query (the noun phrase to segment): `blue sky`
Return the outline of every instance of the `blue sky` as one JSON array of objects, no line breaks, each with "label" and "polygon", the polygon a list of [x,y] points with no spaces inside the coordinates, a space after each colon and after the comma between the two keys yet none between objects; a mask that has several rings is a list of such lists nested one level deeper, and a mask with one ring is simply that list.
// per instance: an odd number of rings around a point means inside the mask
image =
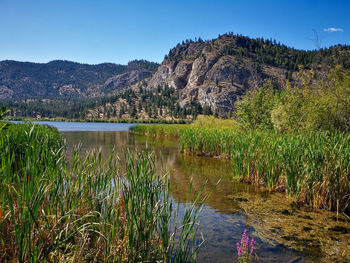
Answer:
[{"label": "blue sky", "polygon": [[0,0],[0,60],[10,59],[22,61],[47,62],[56,59],[62,59],[93,64],[104,62],[111,62],[125,64],[132,59],[145,59],[160,62],[173,46],[185,39],[199,37],[210,39],[226,32],[232,32],[254,37],[274,38],[284,44],[300,49],[314,49],[315,45],[310,39],[314,38],[313,29],[317,31],[323,47],[336,44],[350,44],[350,1],[328,0],[296,0],[292,1],[284,0],[277,1],[267,0],[263,1],[253,0],[218,0],[214,1],[200,0],[158,0],[58,0]]}]

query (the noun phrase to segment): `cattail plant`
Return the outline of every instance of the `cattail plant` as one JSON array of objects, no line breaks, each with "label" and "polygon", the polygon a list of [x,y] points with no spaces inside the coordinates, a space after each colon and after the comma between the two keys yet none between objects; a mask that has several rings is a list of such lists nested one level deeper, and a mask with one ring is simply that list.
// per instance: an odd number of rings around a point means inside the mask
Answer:
[{"label": "cattail plant", "polygon": [[[192,203],[185,206],[185,211],[183,220],[176,218],[178,205],[169,197],[167,175],[159,175],[155,169],[154,154],[149,152],[128,153],[125,163],[120,163],[118,156],[112,151],[106,160],[100,151],[88,152],[83,158],[79,147],[73,151],[72,160],[68,162],[63,142],[57,130],[32,124],[12,124],[7,129],[0,131],[0,261],[9,262],[109,262],[185,262],[195,259],[198,246],[194,242],[198,225],[198,216],[204,200],[198,198]],[[181,236],[177,241],[173,236]]]},{"label": "cattail plant", "polygon": [[142,125],[135,127],[135,130],[148,134],[165,134],[169,136],[177,136],[180,151],[189,154],[231,158],[233,176],[243,181],[265,187],[271,191],[283,191],[296,203],[309,205],[315,209],[321,208],[341,212],[350,212],[350,135],[337,132],[318,132],[282,133],[271,131],[262,131],[252,130],[243,132],[234,127],[203,127],[192,125],[175,126],[157,125],[151,126]]}]

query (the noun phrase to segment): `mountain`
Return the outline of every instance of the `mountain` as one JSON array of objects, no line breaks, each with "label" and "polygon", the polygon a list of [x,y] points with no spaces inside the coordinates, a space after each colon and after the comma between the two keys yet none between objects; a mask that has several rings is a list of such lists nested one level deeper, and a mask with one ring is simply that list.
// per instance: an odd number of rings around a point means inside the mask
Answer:
[{"label": "mountain", "polygon": [[135,60],[128,63],[128,65],[122,65],[110,63],[106,63],[94,65],[83,64],[67,61],[57,60],[46,63],[42,63],[20,62],[7,60],[0,62],[0,99],[45,98],[98,97],[111,95],[122,89],[151,76],[156,70],[159,64],[142,60]]},{"label": "mountain", "polygon": [[261,86],[264,80],[270,79],[276,87],[283,85],[286,80],[293,81],[300,66],[321,71],[339,64],[346,68],[350,68],[350,47],[340,45],[325,49],[311,51],[297,50],[278,43],[274,40],[254,39],[230,33],[209,41],[204,41],[200,39],[196,41],[188,40],[171,49],[158,69],[148,83],[149,88],[153,89],[159,86],[168,86],[174,88],[179,94],[178,101],[181,107],[186,107],[195,101],[203,107],[209,106],[212,111],[229,112],[233,110],[233,105],[237,97],[245,93],[248,89]]},{"label": "mountain", "polygon": [[180,43],[169,51],[161,65],[143,60],[136,60],[124,65],[107,63],[95,65],[82,64],[66,61],[53,61],[45,64],[4,61],[0,62],[0,98],[7,98],[0,101],[0,105],[12,109],[12,116],[84,118],[96,118],[107,119],[112,118],[167,119],[191,119],[198,114],[215,114],[222,117],[229,116],[234,110],[234,102],[248,90],[261,87],[267,79],[278,89],[288,81],[293,82],[297,80],[297,73],[301,67],[314,70],[319,77],[326,76],[329,69],[341,64],[346,69],[350,69],[350,46],[339,45],[324,49],[308,51],[291,48],[274,40],[259,38],[254,39],[240,35],[229,33],[215,39],[204,41],[200,38],[195,41],[187,40]]},{"label": "mountain", "polygon": [[4,107],[11,110],[9,114],[12,118],[22,119],[27,117],[34,118],[44,118],[92,120],[110,120],[115,121],[135,119],[147,121],[166,122],[177,122],[190,121],[199,114],[212,114],[208,108],[202,109],[199,104],[194,103],[189,107],[185,108],[181,108],[177,102],[177,95],[174,89],[167,87],[151,90],[142,87],[133,86],[133,88],[124,90],[113,96],[100,98],[66,98],[42,99],[0,100],[0,107]]}]

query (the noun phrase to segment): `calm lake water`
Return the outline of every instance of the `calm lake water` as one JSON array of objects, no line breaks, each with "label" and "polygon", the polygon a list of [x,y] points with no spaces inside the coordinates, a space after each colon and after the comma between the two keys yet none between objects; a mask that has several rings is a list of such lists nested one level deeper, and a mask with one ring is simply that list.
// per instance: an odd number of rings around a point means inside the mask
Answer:
[{"label": "calm lake water", "polygon": [[128,131],[131,127],[137,125],[134,123],[111,123],[97,122],[93,123],[85,122],[66,122],[44,121],[35,121],[32,123],[43,125],[48,125],[56,127],[59,131]]},{"label": "calm lake water", "polygon": [[[155,139],[133,134],[127,131],[134,124],[99,123],[45,122],[60,129],[66,141],[69,149],[81,142],[83,151],[95,148],[99,148],[106,153],[113,147],[122,155],[128,149],[132,151],[147,149],[152,149],[155,153],[158,171],[170,171],[171,195],[175,200],[185,203],[191,200],[188,190],[192,178],[194,192],[200,191],[205,183],[204,192],[209,193],[216,183],[221,180],[214,193],[206,203],[200,217],[200,229],[206,241],[199,251],[199,262],[237,262],[236,243],[240,241],[241,235],[244,229],[248,229],[248,235],[256,240],[255,250],[259,258],[258,262],[321,262],[321,258],[325,258],[324,248],[329,249],[348,246],[350,238],[350,224],[346,220],[336,221],[334,213],[326,212],[315,212],[295,207],[281,194],[272,194],[256,189],[249,185],[238,182],[232,179],[231,165],[230,161],[209,158],[184,155],[179,152],[176,141],[168,138],[164,139]],[[334,256],[332,260],[341,262],[339,256]],[[328,228],[323,228],[326,223]]]}]

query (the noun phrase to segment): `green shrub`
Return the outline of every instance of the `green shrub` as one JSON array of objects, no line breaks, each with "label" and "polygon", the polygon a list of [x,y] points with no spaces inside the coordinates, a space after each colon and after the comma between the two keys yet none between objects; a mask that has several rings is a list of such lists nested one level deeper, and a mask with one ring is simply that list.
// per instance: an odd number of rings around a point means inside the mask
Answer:
[{"label": "green shrub", "polygon": [[257,90],[248,91],[241,99],[236,102],[235,107],[237,110],[236,114],[242,126],[248,129],[274,129],[280,131],[335,131],[350,132],[350,71],[345,71],[342,67],[338,66],[328,72],[328,77],[319,78],[314,71],[301,70],[298,74],[298,80],[292,85],[288,82],[281,90],[277,92],[268,84]]}]

